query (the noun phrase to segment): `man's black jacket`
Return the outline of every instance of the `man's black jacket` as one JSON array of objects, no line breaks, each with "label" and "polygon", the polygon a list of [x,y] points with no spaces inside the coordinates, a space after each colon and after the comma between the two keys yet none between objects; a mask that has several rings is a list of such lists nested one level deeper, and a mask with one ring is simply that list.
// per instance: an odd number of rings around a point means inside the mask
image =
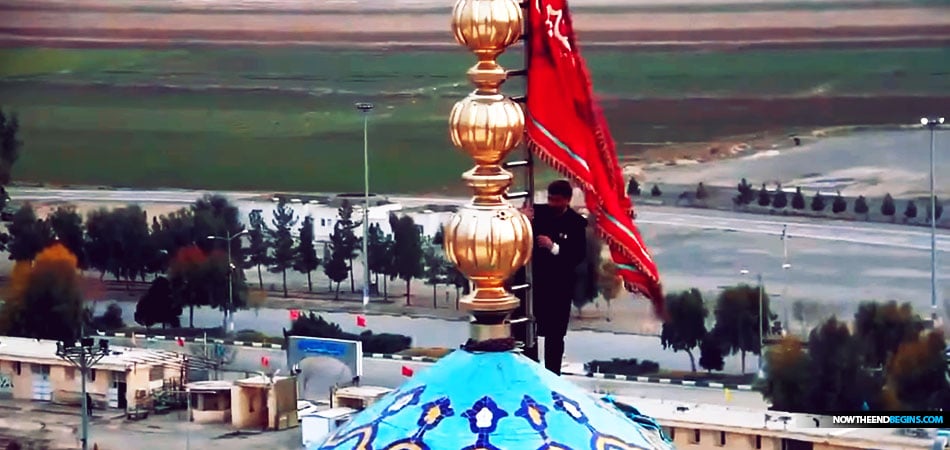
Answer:
[{"label": "man's black jacket", "polygon": [[[535,205],[532,225],[535,241],[532,258],[533,272],[533,312],[538,324],[538,335],[543,336],[564,336],[567,330],[577,275],[575,269],[586,258],[586,232],[587,220],[571,208],[561,214],[547,205]],[[537,245],[537,236],[548,236],[558,247],[558,254],[554,255],[551,251]],[[524,283],[524,268],[515,276],[515,284]],[[524,315],[523,302],[514,315],[519,317]],[[524,291],[518,291],[518,295],[524,302]]]}]

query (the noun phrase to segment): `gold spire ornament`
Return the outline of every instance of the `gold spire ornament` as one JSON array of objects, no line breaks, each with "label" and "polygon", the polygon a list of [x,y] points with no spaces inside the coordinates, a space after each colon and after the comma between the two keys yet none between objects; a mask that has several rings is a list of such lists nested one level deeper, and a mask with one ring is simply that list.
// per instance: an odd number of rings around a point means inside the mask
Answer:
[{"label": "gold spire ornament", "polygon": [[449,123],[451,142],[474,159],[476,166],[461,176],[474,193],[472,201],[461,208],[444,228],[444,244],[447,257],[474,285],[473,291],[459,302],[472,314],[472,339],[478,342],[511,337],[508,319],[520,301],[505,287],[505,281],[530,260],[533,244],[532,230],[529,219],[507,201],[505,194],[515,177],[502,167],[503,160],[522,140],[525,123],[524,110],[499,92],[508,74],[497,61],[498,56],[521,37],[524,20],[524,10],[516,0],[457,0],[452,15],[452,27],[456,40],[476,55],[478,61],[466,74],[477,90],[455,104],[450,114]]}]

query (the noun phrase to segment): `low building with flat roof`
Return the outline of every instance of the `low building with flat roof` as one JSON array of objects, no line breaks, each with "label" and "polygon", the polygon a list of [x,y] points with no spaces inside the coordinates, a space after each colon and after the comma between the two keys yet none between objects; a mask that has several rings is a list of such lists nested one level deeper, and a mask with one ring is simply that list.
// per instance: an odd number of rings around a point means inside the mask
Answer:
[{"label": "low building with flat roof", "polygon": [[189,403],[190,420],[199,423],[231,423],[231,400],[234,383],[230,381],[210,380],[187,383],[186,388]]},{"label": "low building with flat roof", "polygon": [[[81,390],[79,369],[70,362],[56,355],[57,348],[56,341],[0,336],[0,398],[6,398],[53,402],[67,404],[81,404]],[[125,409],[139,399],[148,397],[151,392],[170,384],[179,385],[184,377],[185,357],[181,354],[167,351],[110,346],[108,355],[104,357],[89,370],[86,388],[95,406]]]},{"label": "low building with flat roof", "polygon": [[815,427],[821,416],[739,408],[722,405],[713,405],[643,398],[616,396],[614,400],[634,407],[642,413],[655,419],[672,439],[679,450],[816,450],[851,450],[862,449],[891,450],[918,450],[931,447],[934,439],[932,433],[910,433],[905,430],[892,428],[842,428]]}]

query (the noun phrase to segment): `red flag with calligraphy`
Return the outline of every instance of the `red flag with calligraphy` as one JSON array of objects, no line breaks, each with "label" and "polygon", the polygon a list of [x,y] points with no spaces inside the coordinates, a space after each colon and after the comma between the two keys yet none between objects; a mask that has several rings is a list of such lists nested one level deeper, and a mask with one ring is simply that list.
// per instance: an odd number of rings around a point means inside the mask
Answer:
[{"label": "red flag with calligraphy", "polygon": [[657,314],[665,318],[665,307],[657,267],[633,220],[633,206],[625,191],[625,184],[616,154],[615,145],[602,113],[594,98],[590,75],[577,47],[570,14],[566,0],[530,0],[529,17],[530,22],[527,103],[528,117],[526,131],[528,143],[538,157],[568,177],[584,191],[587,210],[594,216],[600,235],[609,246],[611,254],[626,288],[650,299]]}]

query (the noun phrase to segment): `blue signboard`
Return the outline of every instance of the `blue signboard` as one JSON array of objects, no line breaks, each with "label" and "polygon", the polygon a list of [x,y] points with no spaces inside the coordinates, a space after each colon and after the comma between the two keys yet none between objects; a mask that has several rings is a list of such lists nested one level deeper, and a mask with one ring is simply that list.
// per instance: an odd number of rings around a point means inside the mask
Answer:
[{"label": "blue signboard", "polygon": [[301,340],[297,342],[297,349],[306,354],[311,355],[324,355],[337,357],[344,356],[352,346],[351,343],[334,342],[326,340]]},{"label": "blue signboard", "polygon": [[298,383],[298,397],[310,400],[320,400],[327,394],[329,386],[348,383],[357,378],[362,376],[363,369],[362,362],[362,342],[345,340],[297,336],[289,336],[288,340],[287,353],[287,365],[297,377]]}]

